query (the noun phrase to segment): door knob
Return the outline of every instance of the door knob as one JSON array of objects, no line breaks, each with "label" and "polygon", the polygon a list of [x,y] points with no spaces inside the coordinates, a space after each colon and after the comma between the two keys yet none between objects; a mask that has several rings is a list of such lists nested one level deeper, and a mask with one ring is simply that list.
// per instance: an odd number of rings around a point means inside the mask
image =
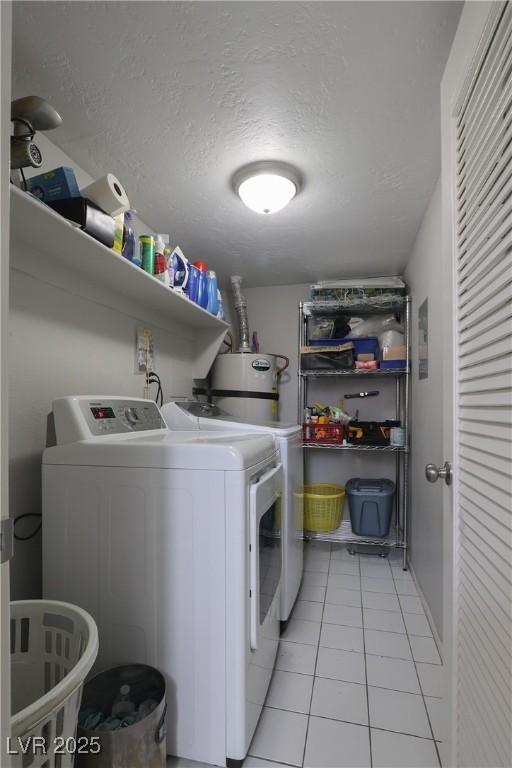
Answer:
[{"label": "door knob", "polygon": [[446,460],[442,468],[438,468],[435,464],[431,463],[427,464],[425,468],[425,475],[428,482],[432,483],[436,482],[439,478],[443,479],[447,485],[451,485],[452,479],[452,471],[451,464]]}]

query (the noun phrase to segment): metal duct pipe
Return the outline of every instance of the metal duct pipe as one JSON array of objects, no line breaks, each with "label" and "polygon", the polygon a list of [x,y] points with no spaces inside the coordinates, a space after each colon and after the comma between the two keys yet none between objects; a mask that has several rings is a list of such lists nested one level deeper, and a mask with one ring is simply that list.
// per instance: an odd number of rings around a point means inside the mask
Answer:
[{"label": "metal duct pipe", "polygon": [[235,275],[231,277],[231,284],[233,293],[234,303],[238,319],[239,345],[238,352],[251,352],[249,326],[246,300],[241,290],[241,286],[243,278]]}]

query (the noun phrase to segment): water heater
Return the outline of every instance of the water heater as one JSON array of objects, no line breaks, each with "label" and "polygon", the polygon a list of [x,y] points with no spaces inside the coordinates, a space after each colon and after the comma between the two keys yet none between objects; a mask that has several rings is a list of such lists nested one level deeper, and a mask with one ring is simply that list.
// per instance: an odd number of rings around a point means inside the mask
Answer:
[{"label": "water heater", "polygon": [[218,355],[212,368],[211,393],[216,404],[229,413],[247,421],[262,421],[275,420],[277,416],[277,400],[278,402],[276,356],[271,354],[244,352]]}]

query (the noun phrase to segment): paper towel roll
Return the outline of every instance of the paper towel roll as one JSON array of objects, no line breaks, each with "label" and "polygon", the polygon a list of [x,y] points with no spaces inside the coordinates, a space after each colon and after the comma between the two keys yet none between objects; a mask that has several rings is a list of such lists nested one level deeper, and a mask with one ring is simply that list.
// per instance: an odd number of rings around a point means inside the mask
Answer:
[{"label": "paper towel roll", "polygon": [[88,199],[110,215],[114,217],[130,209],[130,203],[125,191],[118,179],[111,173],[97,180],[85,188],[81,190],[82,196]]}]

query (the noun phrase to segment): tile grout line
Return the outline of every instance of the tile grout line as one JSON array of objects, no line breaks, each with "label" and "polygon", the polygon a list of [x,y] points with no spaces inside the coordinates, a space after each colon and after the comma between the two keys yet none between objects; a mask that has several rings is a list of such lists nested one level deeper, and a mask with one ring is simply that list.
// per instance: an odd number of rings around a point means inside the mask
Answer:
[{"label": "tile grout line", "polygon": [[[420,739],[424,741],[434,741],[429,737],[403,731],[401,731],[374,725],[370,728],[388,733],[392,733],[400,735],[408,736]],[[355,720],[348,720],[326,715],[315,714],[311,716],[324,720],[337,723],[343,723],[351,725],[355,725],[364,728],[368,727],[365,724]],[[281,712],[290,712],[294,714],[304,715],[304,712],[295,710],[287,710],[280,707],[266,705],[266,708]],[[256,757],[262,760],[268,760],[268,758],[263,758],[256,755],[247,755],[250,757]]]},{"label": "tile grout line", "polygon": [[320,629],[318,637],[313,675],[313,680],[308,711],[304,746],[301,766],[304,767],[305,757],[307,748],[307,744],[309,732],[309,728],[311,716],[311,709],[315,686],[317,664],[320,645],[320,640],[322,631],[323,619],[325,608],[328,583],[332,550],[332,543],[329,547],[329,561],[327,575],[327,583],[325,588],[323,604],[322,605],[322,614],[320,622]]},{"label": "tile grout line", "polygon": [[[417,663],[413,651],[408,631],[406,632],[407,639],[410,649],[412,659],[423,701],[424,707],[432,736],[432,739],[436,753],[439,765],[442,768],[442,764],[438,744],[436,740],[429,712],[426,703],[420,678],[417,667]],[[406,628],[404,614],[400,600],[399,601],[400,609],[403,621]],[[416,586],[414,579],[412,583]],[[432,665],[436,667],[440,665]]]},{"label": "tile grout line", "polygon": [[[363,687],[367,683],[359,683],[352,680],[346,680],[342,678],[333,677],[323,674],[311,674],[279,669],[276,668],[275,672],[280,672],[284,674],[295,675],[303,677],[317,677],[323,680],[329,680],[333,682],[340,682]],[[429,695],[423,693],[420,687],[420,692],[408,691],[401,689],[381,685],[369,684],[369,687],[376,688],[382,690],[388,690],[399,693],[406,693],[413,696],[424,696],[427,698],[442,701],[442,697]],[[378,654],[366,654],[377,658],[389,659],[393,661],[412,661],[409,659],[405,659],[394,657],[385,656]],[[299,713],[300,714],[307,714],[299,710],[287,709],[283,707],[270,706],[270,708]],[[346,649],[338,649],[325,646],[320,646],[327,650],[336,650],[341,652],[354,653],[358,653],[353,651],[346,651]],[[435,667],[440,665],[431,665]]]},{"label": "tile grout line", "polygon": [[371,727],[369,700],[368,680],[367,665],[366,644],[364,621],[363,592],[362,587],[361,561],[359,557],[359,566],[361,589],[360,593],[361,595],[361,618],[363,626],[362,632],[364,657],[365,676],[366,698],[368,722],[369,756],[370,754],[370,768],[373,768],[373,755],[372,750]]}]

